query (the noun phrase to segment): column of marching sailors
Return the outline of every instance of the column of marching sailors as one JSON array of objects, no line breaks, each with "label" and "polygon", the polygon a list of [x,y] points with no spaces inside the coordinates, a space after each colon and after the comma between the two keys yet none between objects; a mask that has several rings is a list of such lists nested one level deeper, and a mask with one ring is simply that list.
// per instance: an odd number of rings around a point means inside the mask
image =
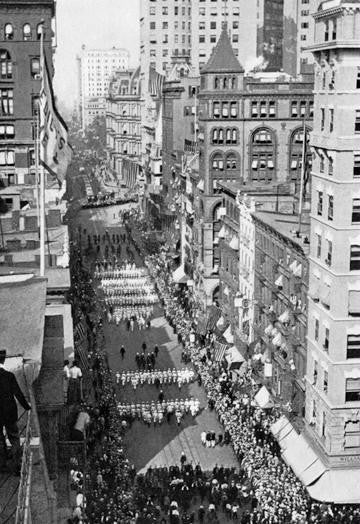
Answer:
[{"label": "column of marching sailors", "polygon": [[[151,327],[151,318],[157,298],[153,284],[145,268],[139,268],[128,262],[122,265],[109,266],[109,263],[96,265],[95,277],[100,280],[100,286],[103,292],[108,321],[114,322],[118,325],[124,320],[128,331],[140,330]],[[153,423],[160,424],[165,420],[170,423],[174,416],[179,426],[183,418],[187,415],[194,417],[198,414],[200,407],[199,400],[191,398],[168,400],[164,400],[164,391],[160,389],[157,401],[134,403],[136,402],[118,403],[118,409],[123,419],[124,424],[131,423],[136,420],[142,421],[149,426]],[[176,384],[180,390],[183,384],[188,384],[196,378],[193,370],[186,368],[179,370],[174,369],[162,370],[154,369],[159,350],[158,346],[155,346],[154,351],[146,355],[147,348],[145,342],[142,345],[142,352],[135,355],[137,371],[117,372],[115,376],[117,387],[125,387],[130,384],[134,391],[145,384],[154,385],[159,388],[165,385]],[[125,353],[125,349],[122,345],[120,352],[123,358]]]}]

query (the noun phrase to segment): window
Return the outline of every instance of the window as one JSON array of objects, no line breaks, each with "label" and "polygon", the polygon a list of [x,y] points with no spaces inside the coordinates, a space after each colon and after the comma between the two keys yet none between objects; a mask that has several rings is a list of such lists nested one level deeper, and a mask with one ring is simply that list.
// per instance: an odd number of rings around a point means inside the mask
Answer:
[{"label": "window", "polygon": [[167,15],[168,13],[168,8],[167,6],[163,6],[162,9],[162,13],[163,15]]},{"label": "window", "polygon": [[359,154],[355,154],[354,157],[353,173],[353,177],[358,178],[356,177],[360,177],[360,156]]},{"label": "window", "polygon": [[332,241],[328,240],[327,241],[327,259],[326,257],[325,262],[330,268],[332,264],[332,255],[333,245]]},{"label": "window", "polygon": [[4,36],[5,40],[13,40],[14,36],[14,32],[12,24],[8,23],[6,23],[4,29]]},{"label": "window", "polygon": [[237,34],[233,34],[232,37],[232,42],[234,43],[238,43],[239,41],[239,35]]},{"label": "window", "polygon": [[334,127],[334,110],[332,107],[329,111],[329,128],[330,134],[333,131]]},{"label": "window", "polygon": [[317,258],[321,258],[322,244],[322,239],[320,234],[315,234],[316,238],[316,254]]},{"label": "window", "polygon": [[215,118],[219,118],[220,116],[220,103],[218,102],[214,102],[213,105],[213,117]]},{"label": "window", "polygon": [[334,199],[333,195],[328,195],[328,219],[329,221],[333,221],[334,205]]},{"label": "window", "polygon": [[360,290],[350,290],[348,296],[348,312],[349,316],[354,317],[360,317]]},{"label": "window", "polygon": [[13,124],[2,124],[1,122],[0,127],[0,140],[7,139],[12,139],[15,137],[14,126]]},{"label": "window", "polygon": [[210,29],[212,30],[216,30],[216,21],[211,21],[210,24]]},{"label": "window", "polygon": [[226,157],[226,170],[235,170],[237,167],[237,161],[235,153],[228,153],[228,154]]},{"label": "window", "polygon": [[306,115],[306,111],[307,105],[306,101],[300,101],[300,116],[303,117]]},{"label": "window", "polygon": [[223,102],[222,105],[222,114],[223,118],[228,118],[229,116],[229,103],[227,102]]},{"label": "window", "polygon": [[319,319],[315,318],[314,327],[314,337],[315,341],[318,341],[319,339]]},{"label": "window", "polygon": [[223,171],[224,169],[224,163],[223,156],[219,153],[217,153],[213,155],[211,166],[213,171]]},{"label": "window", "polygon": [[337,20],[335,19],[333,19],[332,37],[332,40],[336,40],[337,34]]},{"label": "window", "polygon": [[267,117],[267,106],[266,101],[261,101],[260,104],[260,117],[263,118]]},{"label": "window", "polygon": [[232,25],[233,29],[238,29],[239,27],[239,22],[237,21],[233,21]]},{"label": "window", "polygon": [[346,381],[345,402],[355,402],[360,401],[360,378],[347,378]]},{"label": "window", "polygon": [[0,90],[0,113],[3,115],[12,115],[13,113],[13,89],[3,88],[1,89]]},{"label": "window", "polygon": [[205,30],[205,23],[206,22],[203,21],[199,22],[199,30]]},{"label": "window", "polygon": [[360,334],[353,334],[347,336],[347,359],[358,358],[360,358]]},{"label": "window", "polygon": [[31,28],[30,24],[26,23],[23,27],[23,40],[26,41],[30,40],[31,38]]},{"label": "window", "polygon": [[325,162],[324,155],[320,155],[320,164],[319,168],[321,173],[324,173],[325,166]]},{"label": "window", "polygon": [[327,393],[328,391],[328,371],[324,370],[323,377],[323,389],[324,393]]},{"label": "window", "polygon": [[268,112],[268,116],[271,118],[275,118],[276,114],[275,113],[275,101],[270,101],[269,104]]},{"label": "window", "polygon": [[14,166],[15,164],[15,154],[14,150],[10,149],[0,149],[0,166]]},{"label": "window", "polygon": [[40,77],[40,59],[37,57],[31,59],[31,77],[34,79],[39,79]]},{"label": "window", "polygon": [[317,215],[322,216],[323,208],[323,193],[322,191],[318,191],[317,194]]},{"label": "window", "polygon": [[325,21],[324,28],[324,40],[327,41],[329,40],[329,21]]},{"label": "window", "polygon": [[298,105],[297,101],[292,101],[291,104],[291,117],[296,118],[298,117]]},{"label": "window", "polygon": [[323,346],[326,352],[329,348],[329,328],[326,327],[325,330],[324,338],[324,342]]},{"label": "window", "polygon": [[231,102],[230,107],[230,115],[232,118],[236,118],[237,116],[237,102]]},{"label": "window", "polygon": [[322,132],[324,130],[325,124],[325,109],[323,108],[320,109],[321,121],[320,126]]},{"label": "window", "polygon": [[[258,116],[258,103],[256,101],[252,101],[251,104],[251,116],[257,118]],[[360,155],[359,158],[360,160]]]},{"label": "window", "polygon": [[360,198],[354,198],[352,201],[352,224],[355,224],[360,223]]},{"label": "window", "polygon": [[150,22],[150,30],[155,30],[156,28],[156,22]]},{"label": "window", "polygon": [[360,110],[356,110],[355,121],[355,133],[360,133]]},{"label": "window", "polygon": [[211,36],[210,34],[210,43],[216,43],[217,39],[216,34],[212,34]]},{"label": "window", "polygon": [[[37,40],[41,40],[41,38],[42,32],[44,37],[45,37],[45,31],[43,29],[43,24],[41,23],[40,22],[37,26],[36,34],[37,38]],[[150,10],[151,12],[151,7]],[[154,9],[155,11],[155,8]]]},{"label": "window", "polygon": [[8,51],[4,50],[0,50],[0,79],[11,79],[12,77],[12,63],[10,55]]},{"label": "window", "polygon": [[255,181],[268,182],[272,181],[274,177],[274,165],[275,151],[273,135],[268,129],[262,129],[255,132],[252,137],[250,162],[252,179]]},{"label": "window", "polygon": [[309,117],[312,118],[313,118],[314,112],[314,103],[315,102],[311,101],[309,103]]},{"label": "window", "polygon": [[205,35],[201,35],[200,33],[199,38],[199,43],[205,43]]},{"label": "window", "polygon": [[33,95],[32,98],[32,115],[34,116],[38,114],[39,110],[39,96],[37,95]]},{"label": "window", "polygon": [[328,163],[328,175],[331,176],[333,175],[334,162],[333,158],[329,156]]},{"label": "window", "polygon": [[350,250],[350,271],[356,270],[360,270],[360,245],[351,245]]},{"label": "window", "polygon": [[314,360],[313,375],[313,385],[315,385],[317,384],[318,376],[318,364],[316,360]]},{"label": "window", "polygon": [[360,89],[360,71],[357,72],[356,85],[356,89]]}]

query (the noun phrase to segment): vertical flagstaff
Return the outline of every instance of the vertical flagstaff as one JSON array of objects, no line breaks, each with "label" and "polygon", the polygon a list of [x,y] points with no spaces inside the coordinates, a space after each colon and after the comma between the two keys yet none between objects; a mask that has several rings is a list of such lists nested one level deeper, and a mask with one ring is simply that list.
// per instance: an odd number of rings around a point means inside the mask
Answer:
[{"label": "vertical flagstaff", "polygon": [[[39,203],[40,225],[40,276],[45,276],[45,177],[44,168],[41,162],[38,162],[38,177],[40,190],[39,195]],[[43,38],[44,40],[43,24],[41,24],[40,29],[41,33],[40,44],[40,53],[41,75],[41,90],[43,86],[44,73],[44,45]],[[40,158],[44,156],[40,154],[40,148],[43,148],[41,137],[40,128],[38,133],[39,141],[38,145],[39,149],[38,154]],[[38,111],[41,111],[41,105],[39,100]],[[40,127],[39,116],[38,118],[38,129]]]},{"label": "vertical flagstaff", "polygon": [[301,220],[302,216],[303,200],[304,185],[305,169],[305,162],[306,140],[306,136],[305,119],[303,119],[303,139],[302,158],[301,171],[300,190],[299,199],[298,222],[298,235],[300,235],[301,231]]}]

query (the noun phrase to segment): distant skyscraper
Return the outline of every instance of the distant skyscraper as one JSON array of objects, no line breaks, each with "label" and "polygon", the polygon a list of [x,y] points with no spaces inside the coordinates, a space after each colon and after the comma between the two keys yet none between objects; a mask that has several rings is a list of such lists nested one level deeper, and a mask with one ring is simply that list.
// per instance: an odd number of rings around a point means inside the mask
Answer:
[{"label": "distant skyscraper", "polygon": [[125,49],[121,48],[101,49],[87,49],[82,45],[82,52],[77,56],[78,70],[78,88],[79,110],[83,127],[86,127],[97,115],[105,115],[105,109],[106,105],[105,101],[108,91],[110,79],[115,71],[124,71],[128,70],[129,62],[129,52]]},{"label": "distant skyscraper", "polygon": [[199,69],[206,64],[214,47],[220,36],[223,21],[226,17],[231,36],[231,41],[236,55],[242,63],[255,62],[256,56],[256,15],[257,11],[256,2],[250,2],[246,0],[234,0],[214,2],[210,0],[190,0],[180,3],[175,0],[170,0],[166,2],[154,2],[150,0],[142,0],[141,5],[140,26],[141,30],[140,35],[141,42],[140,57],[142,71],[148,70],[149,66],[164,74],[171,70],[172,62],[182,59],[190,64],[195,75],[199,74]]}]

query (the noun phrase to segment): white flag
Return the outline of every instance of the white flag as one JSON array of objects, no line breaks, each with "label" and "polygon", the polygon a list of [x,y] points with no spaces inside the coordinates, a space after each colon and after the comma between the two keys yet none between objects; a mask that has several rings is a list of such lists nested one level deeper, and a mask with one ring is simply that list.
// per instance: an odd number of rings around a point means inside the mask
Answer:
[{"label": "white flag", "polygon": [[67,168],[71,160],[72,150],[68,140],[68,133],[66,125],[56,108],[52,84],[47,65],[45,54],[43,48],[41,63],[41,74],[42,78],[39,105],[40,113],[40,162],[51,175],[58,180],[60,184],[64,181],[66,174]]}]

